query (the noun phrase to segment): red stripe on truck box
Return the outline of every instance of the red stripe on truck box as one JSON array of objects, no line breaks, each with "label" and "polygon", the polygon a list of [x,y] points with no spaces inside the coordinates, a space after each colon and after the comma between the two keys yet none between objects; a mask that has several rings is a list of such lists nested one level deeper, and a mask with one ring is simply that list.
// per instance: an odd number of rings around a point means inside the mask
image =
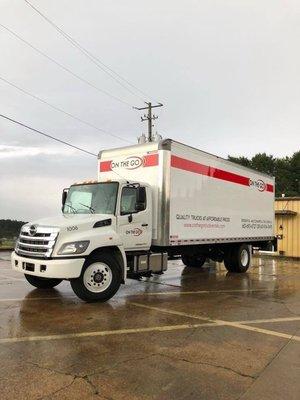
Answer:
[{"label": "red stripe on truck box", "polygon": [[144,157],[144,167],[156,166],[158,165],[159,159],[158,154],[150,154],[145,156]]},{"label": "red stripe on truck box", "polygon": [[101,161],[100,164],[100,172],[105,172],[113,170],[111,168],[111,161]]},{"label": "red stripe on truck box", "polygon": [[[230,172],[209,166],[203,165],[203,164],[192,161],[173,155],[171,157],[171,166],[175,168],[195,173],[230,182],[246,186],[250,186],[250,178]],[[265,191],[272,192],[275,190],[272,184],[265,184]]]}]

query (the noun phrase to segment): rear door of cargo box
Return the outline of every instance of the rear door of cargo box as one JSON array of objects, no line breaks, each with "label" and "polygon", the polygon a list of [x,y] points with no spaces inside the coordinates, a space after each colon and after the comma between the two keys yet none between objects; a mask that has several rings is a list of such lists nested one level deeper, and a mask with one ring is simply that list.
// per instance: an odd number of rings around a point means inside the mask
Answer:
[{"label": "rear door of cargo box", "polygon": [[266,238],[272,237],[274,233],[274,182],[273,178],[235,164],[215,156],[181,144],[176,142],[172,142],[170,182],[170,245],[205,243],[223,241],[236,241]]}]

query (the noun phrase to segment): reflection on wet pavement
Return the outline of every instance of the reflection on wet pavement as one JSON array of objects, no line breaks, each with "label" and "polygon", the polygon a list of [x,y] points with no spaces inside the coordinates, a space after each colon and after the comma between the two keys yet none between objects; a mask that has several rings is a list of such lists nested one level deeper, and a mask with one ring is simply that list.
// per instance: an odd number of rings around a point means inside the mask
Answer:
[{"label": "reflection on wet pavement", "polygon": [[184,267],[180,261],[170,261],[168,271],[163,275],[154,275],[141,281],[129,280],[110,302],[87,304],[78,299],[73,293],[68,282],[64,282],[52,290],[40,290],[32,288],[19,273],[10,270],[9,253],[0,253],[0,354],[1,358],[0,377],[1,399],[153,399],[290,399],[297,399],[300,391],[299,377],[300,359],[300,262],[265,258],[254,258],[252,268],[245,274],[232,274],[227,272],[221,264],[208,263],[200,270]]}]

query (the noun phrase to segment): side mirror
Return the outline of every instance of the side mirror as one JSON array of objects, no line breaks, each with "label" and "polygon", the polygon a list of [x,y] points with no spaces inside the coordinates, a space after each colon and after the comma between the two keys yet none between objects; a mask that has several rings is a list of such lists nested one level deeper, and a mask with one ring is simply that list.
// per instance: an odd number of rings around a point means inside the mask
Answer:
[{"label": "side mirror", "polygon": [[64,206],[67,198],[68,190],[69,189],[63,189],[62,196],[62,210]]},{"label": "side mirror", "polygon": [[145,203],[139,202],[135,204],[135,211],[137,212],[144,211],[145,209]]}]

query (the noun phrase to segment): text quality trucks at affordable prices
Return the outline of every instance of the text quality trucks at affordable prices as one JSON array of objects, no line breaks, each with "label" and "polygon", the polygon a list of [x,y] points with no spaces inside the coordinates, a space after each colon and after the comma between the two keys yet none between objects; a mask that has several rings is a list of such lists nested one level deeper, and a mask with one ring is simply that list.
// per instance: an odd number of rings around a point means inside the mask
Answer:
[{"label": "text quality trucks at affordable prices", "polygon": [[274,178],[172,140],[167,139],[115,149],[102,151],[99,155],[97,181],[75,184],[62,192],[62,215],[29,223],[22,227],[12,258],[12,268],[25,274],[26,279],[34,286],[41,288],[54,287],[64,279],[69,280],[75,293],[84,301],[105,301],[113,296],[128,276],[143,276],[153,273],[161,273],[166,270],[168,258],[180,256],[186,266],[201,268],[207,258],[225,263],[227,270],[231,272],[246,272],[251,262],[251,247],[266,248],[274,238]]}]

